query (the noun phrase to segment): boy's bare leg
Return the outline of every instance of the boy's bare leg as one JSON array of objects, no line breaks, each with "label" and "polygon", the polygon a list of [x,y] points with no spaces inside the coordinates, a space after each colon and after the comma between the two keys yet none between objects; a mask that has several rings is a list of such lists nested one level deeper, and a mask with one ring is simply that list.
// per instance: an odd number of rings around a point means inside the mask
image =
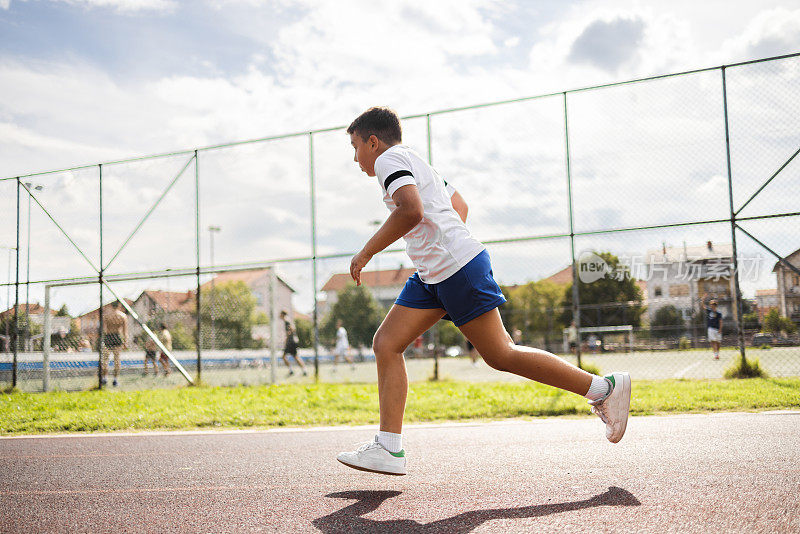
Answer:
[{"label": "boy's bare leg", "polygon": [[120,352],[118,349],[113,351],[114,357],[114,380],[118,379],[120,370]]},{"label": "boy's bare leg", "polygon": [[588,391],[592,382],[592,375],[567,362],[555,355],[542,350],[515,345],[503,326],[499,312],[496,308],[459,327],[462,332],[472,343],[488,365],[496,369],[508,372],[584,396]]},{"label": "boy's bare leg", "polygon": [[296,354],[294,354],[293,357],[304,374],[306,371],[306,367],[304,363],[300,357]]},{"label": "boy's bare leg", "polygon": [[103,346],[101,353],[101,375],[103,379],[107,379],[108,370],[108,366],[109,350]]},{"label": "boy's bare leg", "polygon": [[398,434],[402,433],[402,423],[407,394],[408,382],[403,352],[416,338],[427,330],[445,315],[444,309],[419,309],[406,307],[394,304],[374,336],[373,347],[376,357],[378,380],[380,415],[380,430]]}]

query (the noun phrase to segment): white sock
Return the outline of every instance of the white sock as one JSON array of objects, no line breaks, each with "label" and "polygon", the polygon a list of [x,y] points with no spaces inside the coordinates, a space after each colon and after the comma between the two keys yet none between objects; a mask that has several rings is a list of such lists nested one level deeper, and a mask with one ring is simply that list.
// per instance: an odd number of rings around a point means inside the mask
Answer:
[{"label": "white sock", "polygon": [[594,375],[592,377],[592,382],[588,391],[584,396],[592,401],[597,401],[607,396],[611,392],[612,388],[611,382],[606,378]]},{"label": "white sock", "polygon": [[379,431],[378,434],[378,443],[388,451],[396,454],[402,450],[402,434],[398,434],[389,432]]}]

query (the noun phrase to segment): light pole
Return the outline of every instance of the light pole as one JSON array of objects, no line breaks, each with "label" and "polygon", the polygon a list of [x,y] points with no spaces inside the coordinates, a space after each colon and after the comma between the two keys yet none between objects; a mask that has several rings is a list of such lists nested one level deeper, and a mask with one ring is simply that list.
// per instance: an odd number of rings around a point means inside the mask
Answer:
[{"label": "light pole", "polygon": [[40,184],[34,184],[30,182],[26,182],[25,185],[28,191],[27,216],[27,236],[26,281],[26,302],[25,306],[26,314],[25,324],[26,340],[26,344],[30,338],[29,296],[30,278],[30,249],[31,221],[31,200],[32,194],[31,189],[38,191],[42,191],[45,187]]},{"label": "light pole", "polygon": [[[210,311],[211,323],[210,342],[212,351],[215,349],[215,283],[216,273],[211,272],[213,276],[211,282],[212,289],[211,294]],[[214,234],[221,231],[221,227],[212,225],[208,227],[210,237],[210,265],[213,272],[214,266]]]}]

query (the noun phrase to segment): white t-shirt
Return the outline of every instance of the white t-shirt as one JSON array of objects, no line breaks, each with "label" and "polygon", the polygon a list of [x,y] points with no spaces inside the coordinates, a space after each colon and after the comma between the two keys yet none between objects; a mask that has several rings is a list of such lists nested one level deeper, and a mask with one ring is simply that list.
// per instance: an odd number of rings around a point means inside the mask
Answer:
[{"label": "white t-shirt", "polygon": [[337,334],[336,348],[340,350],[345,350],[349,347],[349,343],[346,330],[344,327],[338,327],[336,336]]},{"label": "white t-shirt", "polygon": [[450,198],[455,190],[444,181],[432,167],[410,148],[404,145],[396,145],[389,148],[376,159],[374,169],[384,193],[384,201],[390,212],[397,208],[391,197],[399,188],[408,185],[416,185],[423,204],[424,214],[420,223],[404,236],[407,253],[414,264],[422,281],[431,284],[440,283],[454,274],[484,250],[484,246],[474,238],[453,208]]}]

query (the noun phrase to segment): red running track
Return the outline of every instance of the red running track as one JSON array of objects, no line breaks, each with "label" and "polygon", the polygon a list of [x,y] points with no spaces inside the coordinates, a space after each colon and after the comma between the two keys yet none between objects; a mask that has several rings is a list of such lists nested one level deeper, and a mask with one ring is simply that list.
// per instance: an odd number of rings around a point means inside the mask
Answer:
[{"label": "red running track", "polygon": [[0,439],[0,532],[569,532],[800,532],[800,412],[700,415],[632,418],[625,438],[615,446],[605,441],[601,423],[594,419],[554,419],[476,424],[408,426],[404,443],[409,456],[409,476],[387,477],[348,469],[335,461],[335,453],[371,437],[374,429],[356,428],[280,431],[93,435]]}]

